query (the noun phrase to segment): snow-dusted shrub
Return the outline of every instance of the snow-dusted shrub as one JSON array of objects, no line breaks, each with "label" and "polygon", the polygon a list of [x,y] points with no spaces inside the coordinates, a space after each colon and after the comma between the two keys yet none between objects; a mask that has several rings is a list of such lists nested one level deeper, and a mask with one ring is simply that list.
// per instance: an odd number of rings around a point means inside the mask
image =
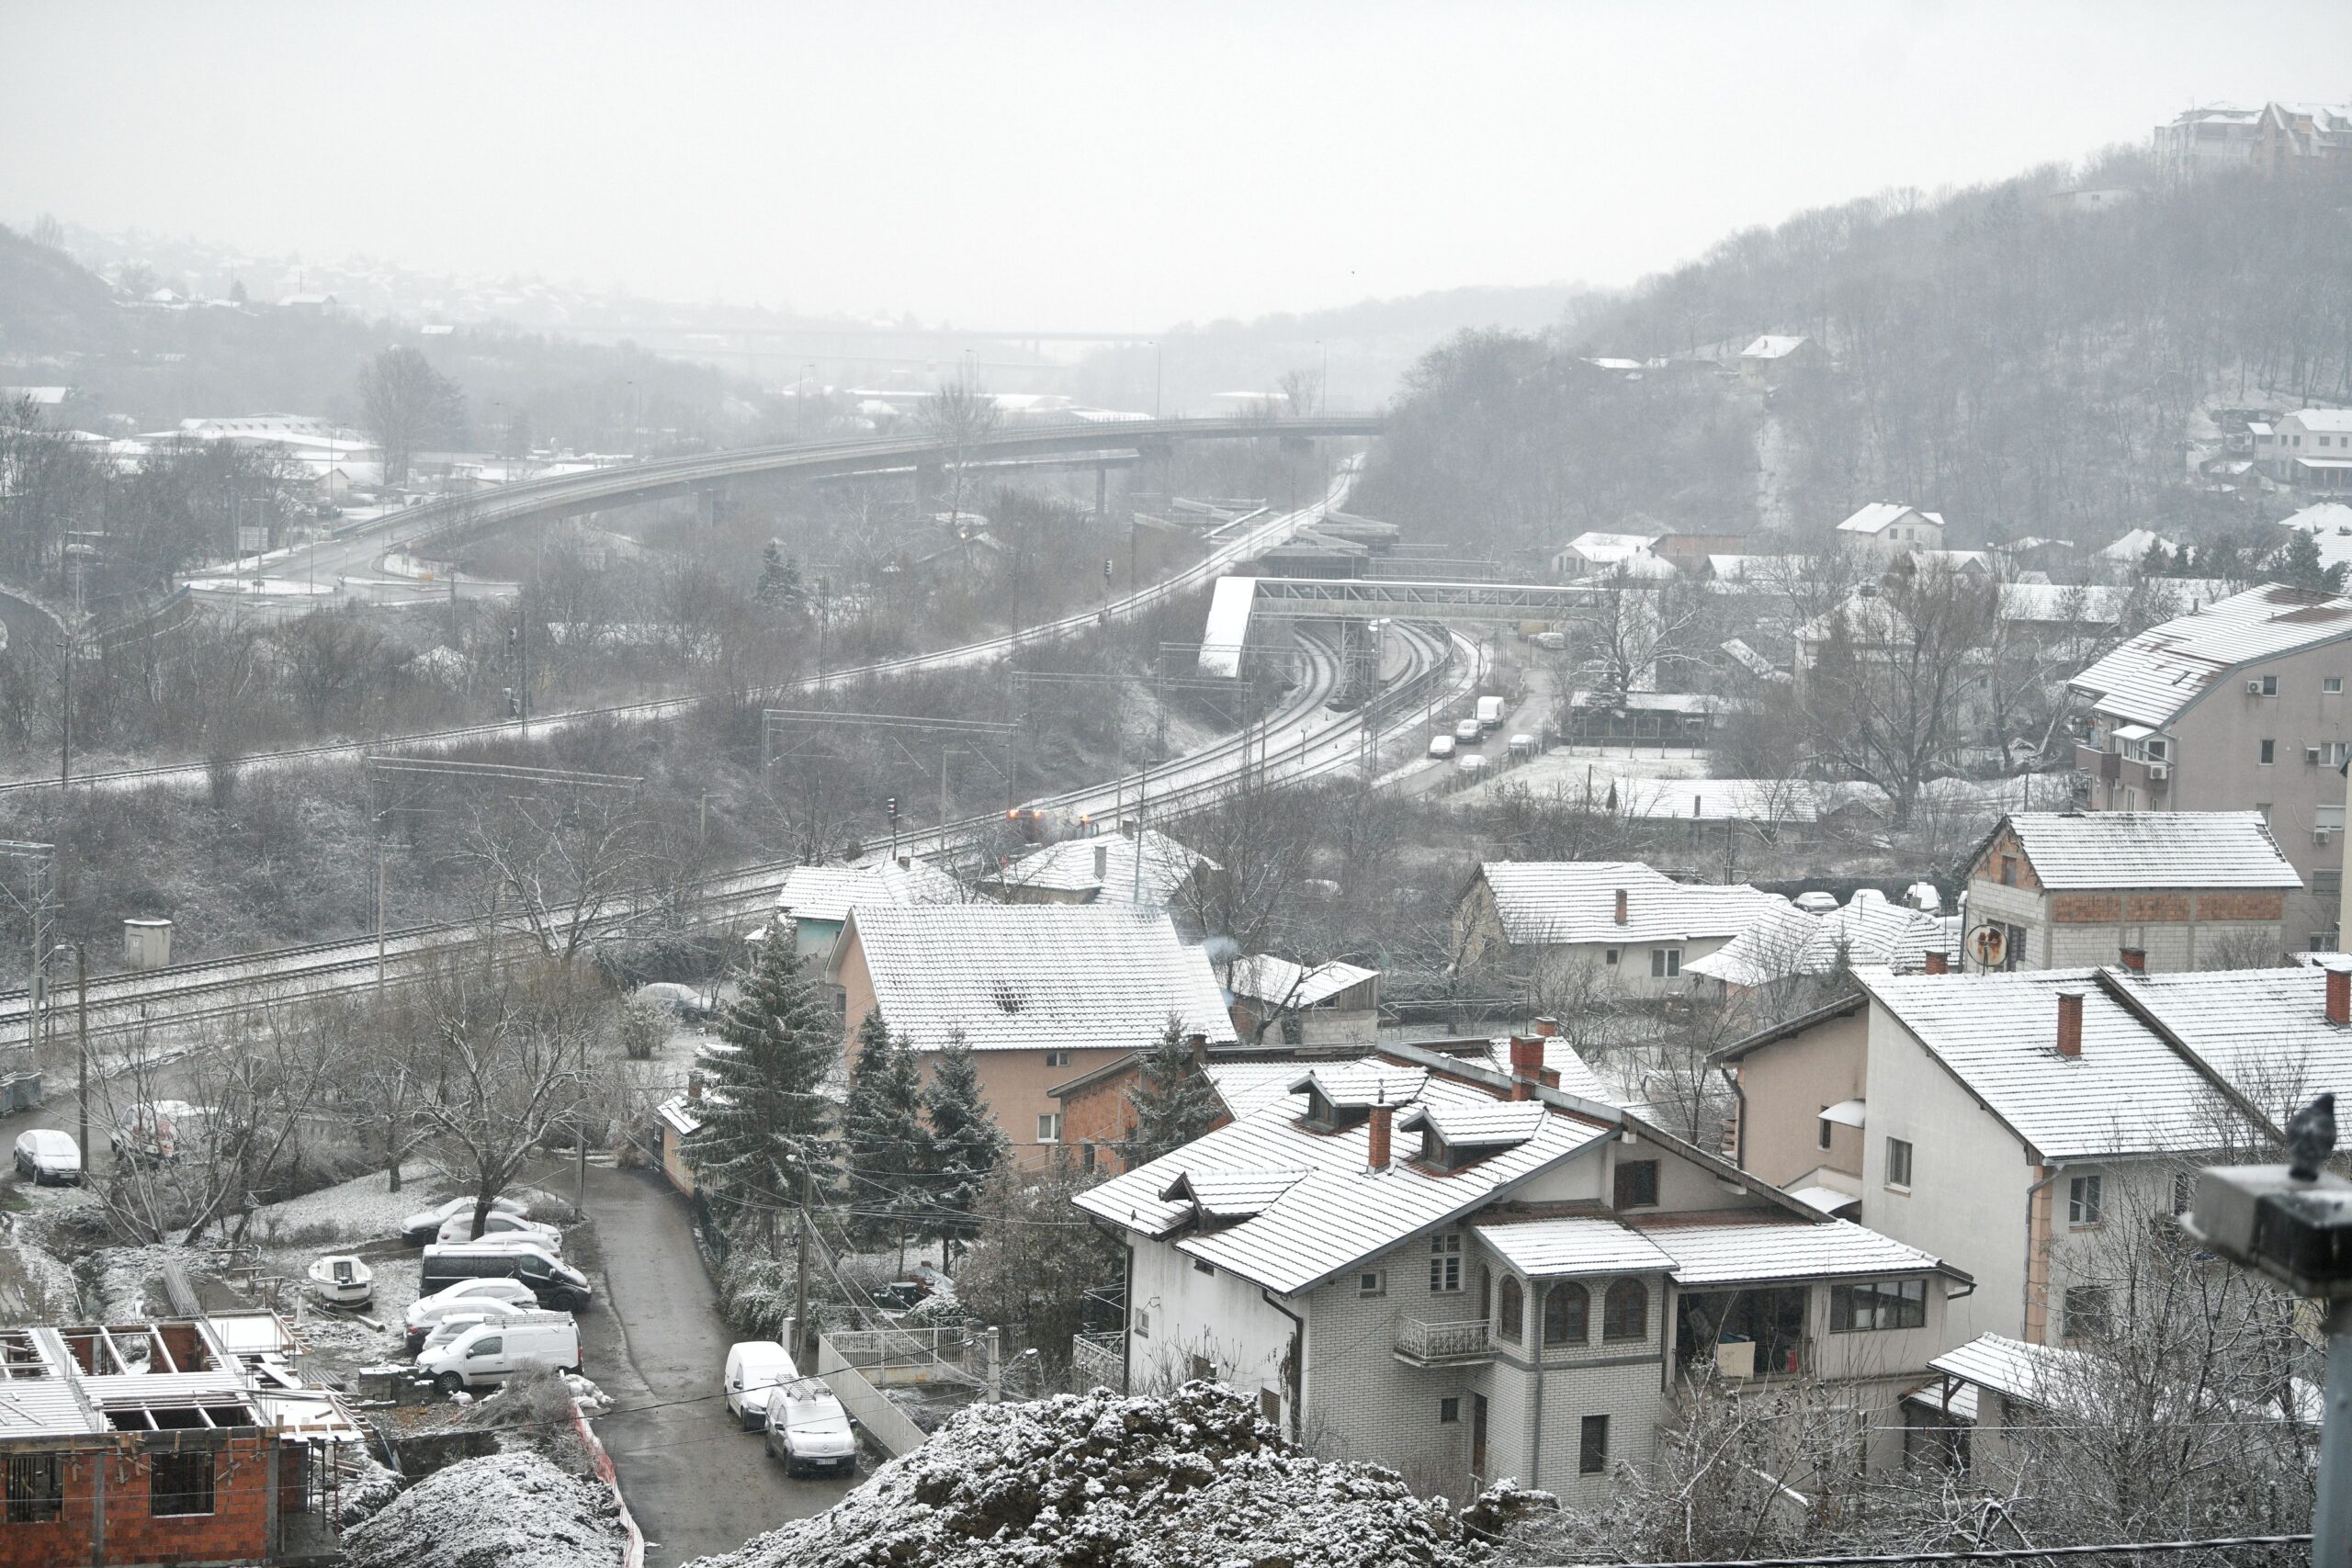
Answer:
[{"label": "snow-dusted shrub", "polygon": [[[1421,1500],[1386,1469],[1309,1458],[1258,1416],[1253,1403],[1219,1385],[1193,1382],[1161,1398],[1091,1394],[966,1409],[915,1452],[888,1464],[827,1513],[792,1523],[697,1568],[1215,1568],[1227,1563],[1283,1563],[1288,1568],[1355,1568],[1371,1562],[1431,1568],[1476,1568],[1491,1561],[1488,1550],[1443,1500]],[[1496,1513],[1534,1495],[1481,1500]]]}]

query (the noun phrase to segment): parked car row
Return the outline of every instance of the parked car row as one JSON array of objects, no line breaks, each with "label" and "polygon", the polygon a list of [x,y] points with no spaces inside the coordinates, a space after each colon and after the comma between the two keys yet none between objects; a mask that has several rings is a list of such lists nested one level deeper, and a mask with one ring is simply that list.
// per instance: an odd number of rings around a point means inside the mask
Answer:
[{"label": "parked car row", "polygon": [[[497,1237],[425,1246],[420,1267],[420,1295],[403,1314],[407,1348],[415,1354],[418,1370],[446,1393],[492,1384],[528,1368],[544,1366],[579,1372],[583,1361],[575,1316],[594,1299],[590,1280],[532,1235],[511,1231]],[[446,1218],[442,1224],[470,1223],[470,1213]]]},{"label": "parked car row", "polygon": [[743,1429],[762,1431],[767,1453],[786,1463],[787,1474],[796,1476],[810,1471],[854,1472],[857,1445],[846,1409],[820,1378],[801,1375],[786,1348],[775,1341],[746,1341],[729,1348],[723,1376],[723,1393],[727,1409]]}]

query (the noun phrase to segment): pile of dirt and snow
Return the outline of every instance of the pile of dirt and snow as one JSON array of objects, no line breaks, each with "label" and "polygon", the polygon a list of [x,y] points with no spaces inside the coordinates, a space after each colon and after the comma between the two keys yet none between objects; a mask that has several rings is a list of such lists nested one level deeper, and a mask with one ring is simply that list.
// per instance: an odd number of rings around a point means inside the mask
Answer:
[{"label": "pile of dirt and snow", "polygon": [[621,1559],[626,1539],[611,1491],[602,1483],[578,1479],[544,1458],[528,1452],[507,1452],[454,1463],[430,1475],[344,1536],[345,1562],[351,1568],[609,1568]]},{"label": "pile of dirt and snow", "polygon": [[1106,1393],[967,1409],[916,1452],[888,1463],[827,1513],[785,1526],[698,1568],[1217,1568],[1231,1563],[1338,1568],[1371,1563],[1472,1568],[1491,1558],[1472,1526],[1538,1501],[1536,1494],[1488,1495],[1471,1521],[1442,1501],[1417,1498],[1392,1472],[1362,1464],[1317,1461],[1288,1443],[1243,1398],[1218,1385],[1193,1382],[1165,1397],[1124,1397]]}]

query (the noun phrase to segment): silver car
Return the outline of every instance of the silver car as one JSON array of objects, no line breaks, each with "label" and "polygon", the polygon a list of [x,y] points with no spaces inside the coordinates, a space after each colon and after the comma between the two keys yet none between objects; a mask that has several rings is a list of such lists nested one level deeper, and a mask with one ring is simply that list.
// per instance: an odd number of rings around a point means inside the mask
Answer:
[{"label": "silver car", "polygon": [[64,1132],[49,1129],[34,1129],[20,1135],[15,1144],[15,1160],[17,1170],[37,1184],[79,1184],[84,1177],[81,1152],[74,1139]]}]

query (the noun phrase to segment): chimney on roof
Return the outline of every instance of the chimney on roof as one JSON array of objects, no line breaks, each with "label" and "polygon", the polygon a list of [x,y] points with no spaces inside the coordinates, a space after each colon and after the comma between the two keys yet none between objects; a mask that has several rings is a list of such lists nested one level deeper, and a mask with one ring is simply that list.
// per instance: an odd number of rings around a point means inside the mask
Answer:
[{"label": "chimney on roof", "polygon": [[1930,950],[1925,954],[1924,972],[1928,975],[1942,975],[1948,973],[1948,956],[1942,950]]},{"label": "chimney on roof", "polygon": [[689,1101],[698,1101],[703,1098],[704,1087],[703,1074],[697,1072],[689,1072],[686,1083],[686,1097]]},{"label": "chimney on roof", "polygon": [[1512,1035],[1510,1043],[1510,1070],[1512,1080],[1512,1100],[1522,1100],[1534,1099],[1534,1088],[1544,1069],[1544,1048],[1541,1037],[1523,1037]]},{"label": "chimney on roof", "polygon": [[2141,947],[2126,946],[2120,949],[2120,963],[2125,969],[2134,974],[2144,974],[2146,970],[2146,950]]},{"label": "chimney on roof", "polygon": [[1202,1032],[1189,1033],[1184,1039],[1193,1060],[1197,1064],[1204,1064],[1207,1054],[1207,1036]]},{"label": "chimney on roof", "polygon": [[1391,1162],[1393,1108],[1384,1102],[1372,1107],[1369,1122],[1368,1167],[1372,1170],[1386,1169]]},{"label": "chimney on roof", "polygon": [[1614,923],[1621,926],[1628,924],[1628,890],[1623,887],[1615,889],[1614,912]]},{"label": "chimney on roof", "polygon": [[1549,1039],[1557,1037],[1559,1031],[1558,1021],[1555,1018],[1549,1016],[1541,1016],[1533,1021],[1534,1034],[1541,1039]]},{"label": "chimney on roof", "polygon": [[2085,992],[2078,987],[2058,991],[2056,1049],[2061,1055],[2078,1058],[2082,1053],[2082,1029]]},{"label": "chimney on roof", "polygon": [[1108,852],[1107,846],[1098,844],[1093,851],[1094,877],[1099,881],[1106,880],[1108,873]]},{"label": "chimney on roof", "polygon": [[2340,958],[2327,962],[2325,968],[2325,1018],[2331,1024],[2343,1025],[2352,1022],[2352,962]]}]

